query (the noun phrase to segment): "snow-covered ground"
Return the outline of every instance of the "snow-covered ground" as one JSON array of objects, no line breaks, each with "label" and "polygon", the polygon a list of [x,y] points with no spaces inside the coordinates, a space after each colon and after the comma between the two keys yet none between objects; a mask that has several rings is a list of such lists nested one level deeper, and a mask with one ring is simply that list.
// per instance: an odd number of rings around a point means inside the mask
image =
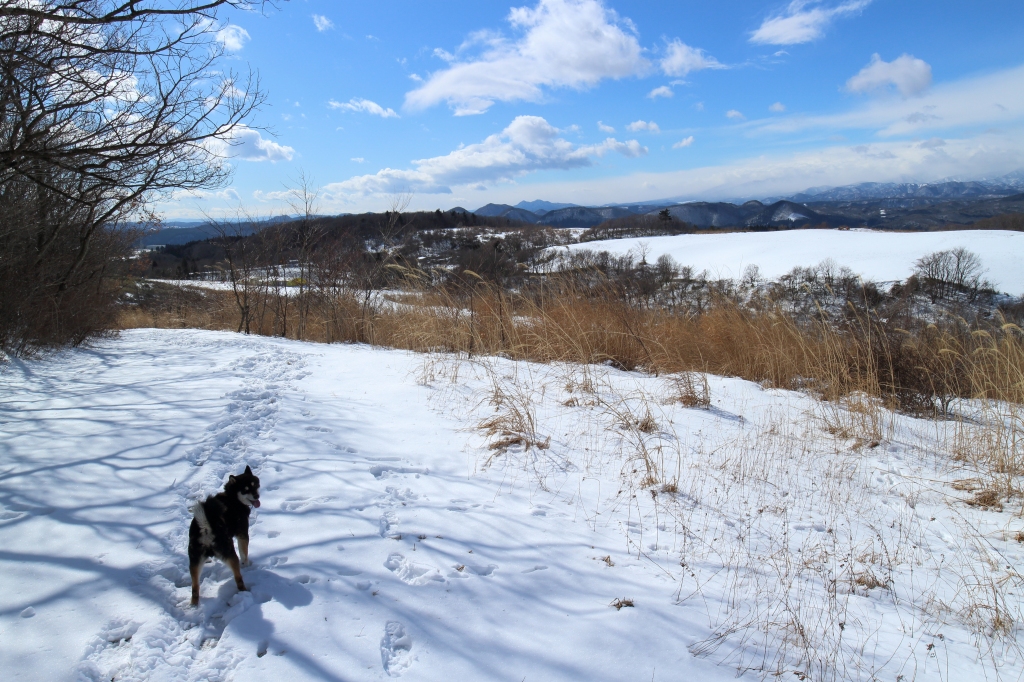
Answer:
[{"label": "snow-covered ground", "polygon": [[1024,233],[1008,231],[965,231],[902,233],[861,230],[793,230],[761,233],[698,234],[594,241],[567,247],[622,254],[630,252],[639,257],[643,244],[648,262],[653,262],[663,254],[669,254],[682,265],[690,265],[716,278],[739,278],[748,265],[758,265],[762,277],[774,279],[799,266],[812,266],[831,258],[837,265],[849,267],[857,274],[874,281],[903,280],[911,274],[916,260],[929,253],[963,247],[979,255],[986,270],[985,277],[999,290],[1016,295],[1024,294],[1024,268],[1021,264],[1024,253]]},{"label": "snow-covered ground", "polygon": [[[963,476],[927,446],[939,426],[900,417],[873,442],[827,435],[847,418],[798,393],[768,390],[745,381],[710,377],[710,409],[679,405],[679,382],[600,367],[540,366],[497,359],[472,362],[350,345],[324,345],[192,330],[137,330],[36,362],[13,361],[0,371],[0,664],[4,680],[368,680],[399,676],[418,680],[721,680],[762,678],[759,667],[816,679],[1019,679],[1024,671],[1015,622],[1001,640],[984,636],[989,578],[1012,583],[999,614],[1020,616],[1016,584],[1024,557],[1013,537],[1019,517],[950,503],[949,480]],[[201,608],[190,609],[186,551],[189,501],[215,492],[248,463],[261,478],[263,506],[253,514],[250,567],[242,570],[250,592],[238,593],[226,567],[210,563],[203,574]]]}]

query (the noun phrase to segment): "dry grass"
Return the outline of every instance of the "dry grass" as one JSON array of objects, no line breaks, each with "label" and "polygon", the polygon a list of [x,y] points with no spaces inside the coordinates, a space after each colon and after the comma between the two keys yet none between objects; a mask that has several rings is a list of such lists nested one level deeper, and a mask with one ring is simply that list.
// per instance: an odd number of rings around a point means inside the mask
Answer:
[{"label": "dry grass", "polygon": [[[639,307],[609,292],[583,291],[554,277],[548,286],[512,293],[481,282],[460,290],[412,285],[403,291],[310,293],[302,338],[322,342],[353,341],[431,353],[454,353],[464,357],[501,356],[509,359],[641,370],[666,378],[669,400],[693,408],[709,408],[712,402],[705,373],[740,377],[769,386],[804,389],[822,398],[816,414],[824,429],[838,439],[873,448],[891,437],[893,408],[943,417],[944,438],[958,460],[987,477],[986,485],[1006,500],[1021,494],[1017,480],[1024,472],[1024,332],[1012,323],[973,333],[961,320],[941,328],[931,325],[911,332],[882,323],[867,315],[852,315],[841,325],[824,316],[801,320],[773,308],[756,312],[723,298],[699,315],[674,314],[663,309]],[[192,290],[167,292],[156,304],[126,307],[120,318],[121,328],[150,327],[237,329],[240,316],[231,293]],[[496,413],[486,426],[495,448],[542,446],[523,397],[498,391],[492,397]],[[249,325],[258,334],[294,333],[295,301],[268,297],[258,300]],[[643,452],[645,439],[660,428],[650,409],[632,410],[606,404],[602,408],[617,413],[619,428]],[[593,384],[585,371],[576,377],[565,406],[596,406]],[[421,382],[431,381],[427,368]]]}]

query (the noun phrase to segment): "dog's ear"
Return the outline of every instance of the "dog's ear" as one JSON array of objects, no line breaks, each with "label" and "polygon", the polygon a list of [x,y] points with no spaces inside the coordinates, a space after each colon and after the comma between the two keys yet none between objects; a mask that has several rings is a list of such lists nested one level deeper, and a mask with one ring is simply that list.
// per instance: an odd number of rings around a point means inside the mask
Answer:
[{"label": "dog's ear", "polygon": [[237,479],[236,476],[232,475],[230,475],[229,478],[229,483],[235,483]]},{"label": "dog's ear", "polygon": [[248,475],[252,475],[252,473],[251,469],[249,465],[247,465],[245,470],[244,473],[244,474]]}]

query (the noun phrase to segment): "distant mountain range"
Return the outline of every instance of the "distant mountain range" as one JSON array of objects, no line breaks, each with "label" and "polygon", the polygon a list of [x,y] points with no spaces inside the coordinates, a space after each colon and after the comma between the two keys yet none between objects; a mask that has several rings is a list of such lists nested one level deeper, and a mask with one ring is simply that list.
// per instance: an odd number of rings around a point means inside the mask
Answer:
[{"label": "distant mountain range", "polygon": [[479,215],[503,217],[521,222],[559,227],[593,227],[609,219],[635,214],[657,213],[667,207],[673,217],[700,227],[787,226],[814,224],[884,227],[895,229],[924,229],[951,223],[965,224],[1004,213],[1024,210],[1024,169],[992,180],[949,180],[933,183],[864,183],[840,187],[816,187],[788,197],[774,197],[737,204],[729,202],[681,202],[669,200],[591,207],[539,201],[521,202],[515,206],[489,203],[473,212]]},{"label": "distant mountain range", "polygon": [[[193,241],[205,240],[220,236],[217,226],[209,221],[191,220],[163,221],[160,228],[148,232],[141,237],[137,243],[140,247],[145,247],[186,244]],[[237,234],[244,235],[250,234],[261,226],[294,220],[294,216],[277,216],[260,222],[255,225],[243,225],[238,228]],[[236,231],[233,227],[230,231],[234,235]]]},{"label": "distant mountain range", "polygon": [[840,187],[816,187],[788,197],[779,197],[802,203],[830,201],[857,201],[890,199],[897,203],[905,203],[907,207],[957,199],[990,199],[1024,192],[1024,169],[992,180],[975,180],[971,181],[949,180],[933,183],[863,183]]},{"label": "distant mountain range", "polygon": [[[1007,213],[1024,213],[1024,169],[993,179],[971,180],[951,179],[933,183],[864,183],[839,187],[815,187],[787,197],[773,197],[740,203],[724,202],[681,202],[668,199],[641,203],[589,207],[538,200],[522,201],[514,206],[505,204],[488,204],[472,212],[458,206],[450,211],[493,217],[502,217],[518,222],[556,227],[590,228],[611,219],[634,215],[657,213],[667,208],[673,217],[701,228],[728,227],[829,225],[897,229],[928,229],[951,224],[965,224]],[[160,230],[147,234],[138,242],[144,246],[186,243],[218,236],[216,228],[207,221],[166,221]],[[291,220],[290,216],[279,216],[264,222],[275,223]]]}]

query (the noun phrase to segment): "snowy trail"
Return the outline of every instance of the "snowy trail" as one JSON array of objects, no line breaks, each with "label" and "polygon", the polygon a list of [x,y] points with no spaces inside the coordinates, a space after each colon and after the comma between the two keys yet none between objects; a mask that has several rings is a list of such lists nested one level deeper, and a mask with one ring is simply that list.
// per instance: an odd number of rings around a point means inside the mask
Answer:
[{"label": "snowy trail", "polygon": [[[0,593],[0,665],[11,679],[161,680],[278,679],[358,680],[407,675],[412,679],[629,679],[732,678],[731,672],[690,656],[686,647],[707,635],[707,625],[672,603],[673,582],[650,563],[626,555],[621,532],[584,523],[577,507],[534,495],[527,486],[502,493],[488,476],[473,476],[466,424],[430,409],[429,391],[411,379],[420,357],[347,345],[328,347],[207,332],[136,331],[54,359],[15,364],[5,371],[0,409],[0,572],[19,590]],[[251,592],[237,593],[225,566],[210,563],[204,572],[201,609],[188,609],[187,500],[217,491],[227,474],[249,463],[261,477],[264,503],[251,528],[253,566],[243,571]],[[633,598],[640,608],[610,609],[614,598]],[[614,570],[599,558],[614,557]]]},{"label": "snowy trail", "polygon": [[[761,679],[779,674],[816,679],[1021,679],[1024,663],[1017,636],[1023,619],[1024,530],[1015,511],[969,507],[971,472],[935,448],[943,423],[897,415],[875,440],[831,433],[861,413],[737,379],[710,377],[708,410],[680,405],[676,380],[597,367],[534,365],[498,359],[469,362],[351,345],[325,345],[193,330],[135,330],[85,349],[0,368],[0,665],[5,680],[133,681],[330,680],[681,680]],[[263,504],[252,517],[248,592],[238,592],[226,566],[213,562],[204,568],[200,609],[190,608],[186,551],[190,501],[215,492],[247,463],[261,476]],[[994,612],[1011,628],[994,640],[982,637]],[[504,419],[509,431],[484,438],[481,422]],[[645,468],[643,452],[661,477],[639,487]],[[528,420],[533,432],[514,431],[516,418]],[[989,596],[1004,585],[998,612]],[[487,442],[511,436],[505,448]]]}]

